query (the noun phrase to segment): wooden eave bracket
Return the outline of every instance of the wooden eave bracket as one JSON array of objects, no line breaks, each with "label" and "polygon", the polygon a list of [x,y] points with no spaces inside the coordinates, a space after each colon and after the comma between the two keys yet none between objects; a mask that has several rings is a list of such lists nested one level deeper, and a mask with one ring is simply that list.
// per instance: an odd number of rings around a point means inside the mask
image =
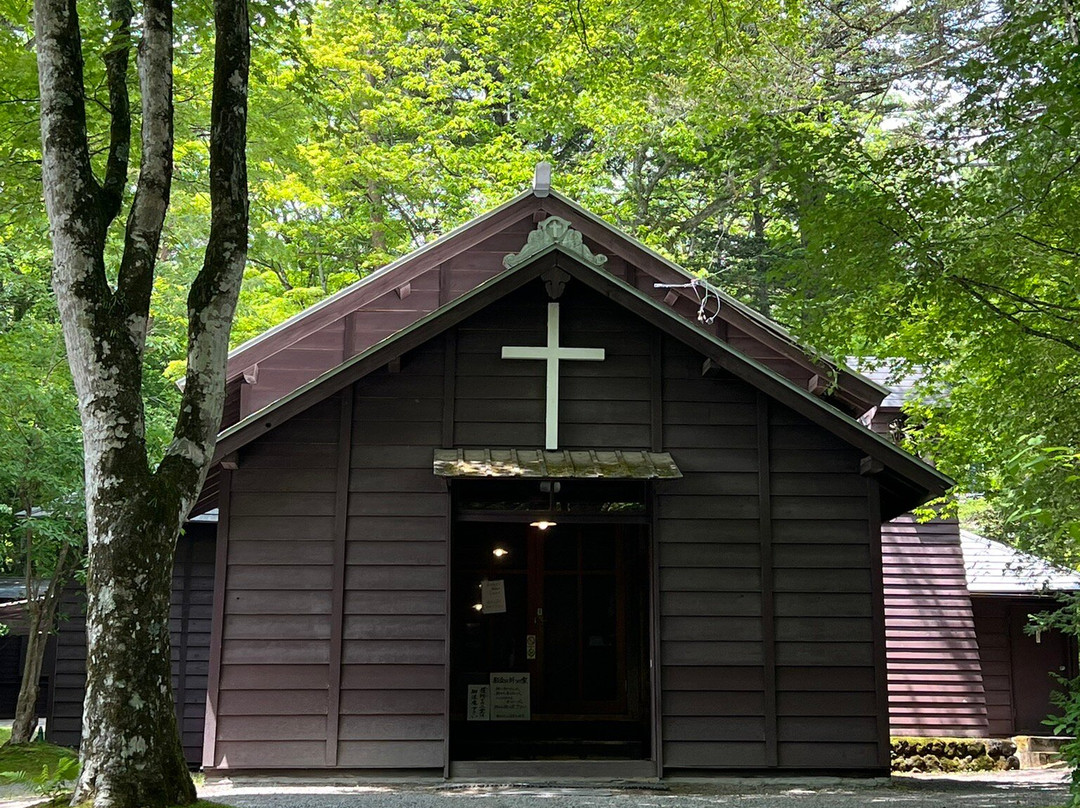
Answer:
[{"label": "wooden eave bracket", "polygon": [[669,306],[673,306],[679,299],[679,294],[675,290],[671,290],[667,292],[664,298],[664,303]]},{"label": "wooden eave bracket", "polygon": [[860,461],[859,471],[861,476],[875,476],[882,473],[885,469],[884,463],[878,459],[868,456],[864,456]]},{"label": "wooden eave bracket", "polygon": [[813,395],[820,397],[824,395],[829,391],[831,386],[828,380],[819,374],[811,376],[807,384],[808,391]]},{"label": "wooden eave bracket", "polygon": [[387,369],[390,374],[397,374],[401,372],[402,361],[400,355],[391,359],[387,364]]},{"label": "wooden eave bracket", "polygon": [[259,365],[257,363],[242,371],[242,382],[246,384],[253,385],[257,384],[259,375]]},{"label": "wooden eave bracket", "polygon": [[238,452],[232,452],[222,458],[220,462],[221,469],[234,470],[238,469]]},{"label": "wooden eave bracket", "polygon": [[411,293],[411,281],[401,286],[396,289],[396,293],[399,299],[404,299],[408,297]]}]

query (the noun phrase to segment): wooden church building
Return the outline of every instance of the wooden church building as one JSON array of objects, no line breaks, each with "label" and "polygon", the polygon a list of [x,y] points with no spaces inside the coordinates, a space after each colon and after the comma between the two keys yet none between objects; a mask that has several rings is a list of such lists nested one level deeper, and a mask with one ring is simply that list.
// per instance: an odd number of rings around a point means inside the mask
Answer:
[{"label": "wooden church building", "polygon": [[[887,627],[881,526],[945,491],[951,481],[871,429],[886,388],[802,348],[784,331],[538,182],[534,188],[232,351],[223,429],[205,492],[178,550],[173,634],[178,710],[188,754],[211,774],[259,771],[429,772],[440,776],[638,776],[714,770],[880,773],[889,769],[890,695],[886,636],[928,624],[925,610]],[[50,730],[53,740],[77,742],[82,647],[74,620],[59,638]],[[939,714],[981,696],[981,682],[958,678]],[[911,539],[919,528],[900,521],[890,535]]]}]

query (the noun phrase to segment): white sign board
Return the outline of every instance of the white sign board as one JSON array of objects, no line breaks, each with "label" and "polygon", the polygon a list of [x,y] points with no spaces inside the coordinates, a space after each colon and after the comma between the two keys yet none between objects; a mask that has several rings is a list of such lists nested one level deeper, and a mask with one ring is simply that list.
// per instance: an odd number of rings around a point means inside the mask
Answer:
[{"label": "white sign board", "polygon": [[489,694],[490,690],[489,685],[482,685],[470,684],[468,687],[467,720],[472,721],[485,721],[490,720],[491,715]]},{"label": "white sign board", "polygon": [[530,689],[530,673],[490,673],[490,719],[494,721],[501,720],[531,720]]},{"label": "white sign board", "polygon": [[502,580],[484,580],[481,584],[481,596],[482,610],[484,614],[491,614],[504,613],[508,610],[506,609],[505,582]]}]

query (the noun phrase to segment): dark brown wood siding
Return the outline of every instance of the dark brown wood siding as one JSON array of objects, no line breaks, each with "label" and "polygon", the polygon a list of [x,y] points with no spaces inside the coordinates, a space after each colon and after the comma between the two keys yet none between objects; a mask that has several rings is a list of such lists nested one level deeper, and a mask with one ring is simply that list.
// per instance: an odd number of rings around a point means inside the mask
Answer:
[{"label": "dark brown wood siding", "polygon": [[909,514],[884,525],[882,530],[885,582],[890,713],[891,730],[894,735],[982,737],[988,733],[986,697],[970,597],[967,590],[958,526],[954,520],[938,520],[922,524]]},{"label": "dark brown wood siding", "polygon": [[[500,359],[501,346],[544,344],[547,297],[536,281],[429,343],[242,449],[231,486],[221,666],[213,763],[217,768],[440,768],[444,765],[448,494],[430,470],[435,447],[533,447],[543,445],[544,364]],[[858,474],[859,454],[733,377],[702,376],[703,357],[656,332],[603,297],[571,283],[561,299],[562,345],[605,348],[605,361],[562,363],[560,445],[566,448],[647,448],[658,442],[675,456],[686,477],[658,485],[655,544],[659,565],[662,754],[666,768],[881,769],[884,707],[874,629],[876,527],[870,513],[869,482]]]},{"label": "dark brown wood siding", "polygon": [[441,440],[444,353],[440,340],[405,357],[400,374],[380,370],[355,387],[348,486],[340,683],[337,765],[344,768],[442,768],[444,761],[444,728],[448,511],[446,484],[432,474],[432,450]]},{"label": "dark brown wood siding", "polygon": [[400,373],[378,370],[354,389],[285,424],[243,452],[239,469],[232,473],[222,652],[214,766],[221,768],[441,768],[444,760],[443,729],[447,513],[446,486],[431,473],[432,448],[439,443],[442,418],[443,356],[440,344],[409,354]]},{"label": "dark brown wood siding", "polygon": [[46,734],[49,741],[62,746],[78,747],[81,736],[82,708],[86,676],[85,595],[81,589],[71,586],[64,593],[61,601],[53,673],[53,686],[47,719]]},{"label": "dark brown wood siding", "polygon": [[[173,686],[178,720],[185,757],[190,765],[197,766],[201,762],[208,667],[214,568],[214,524],[190,523],[178,541],[176,561],[174,565],[170,619],[170,636],[172,651]],[[78,747],[81,737],[82,712],[86,675],[85,594],[73,586],[65,592],[61,610],[63,617],[57,633],[52,695],[48,714],[47,735],[51,742],[64,746]]]},{"label": "dark brown wood siding", "polygon": [[1060,710],[1051,703],[1051,693],[1060,689],[1052,674],[1071,678],[1076,676],[1077,666],[1076,642],[1055,631],[1040,632],[1036,637],[1025,630],[1030,621],[1030,615],[1059,608],[1060,604],[1052,598],[997,595],[974,595],[972,599],[975,632],[978,640],[986,698],[989,735],[994,736],[1010,736],[1020,734],[1048,734],[1049,730],[1042,722],[1049,715]]},{"label": "dark brown wood siding", "polygon": [[666,768],[880,768],[882,755],[878,717],[883,710],[875,681],[871,544],[866,480],[858,475],[858,454],[798,415],[761,399],[754,390],[732,378],[701,378],[701,358],[667,340],[664,356],[664,445],[673,455],[686,477],[659,486],[657,530],[660,564],[663,759]]},{"label": "dark brown wood siding", "polygon": [[218,702],[214,706],[216,743],[212,751],[214,766],[271,767],[288,764],[295,769],[325,765],[331,603],[333,578],[333,536],[340,400],[335,396],[280,427],[242,453],[242,469],[231,472],[227,507],[220,516],[227,521],[226,569],[218,569],[226,587],[222,611],[222,642],[218,685]]}]

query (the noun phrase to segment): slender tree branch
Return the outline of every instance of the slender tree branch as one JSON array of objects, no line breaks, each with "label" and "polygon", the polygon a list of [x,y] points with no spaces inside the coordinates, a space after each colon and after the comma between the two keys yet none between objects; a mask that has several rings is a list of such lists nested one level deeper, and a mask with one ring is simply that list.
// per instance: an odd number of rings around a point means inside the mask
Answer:
[{"label": "slender tree branch", "polygon": [[249,256],[249,262],[256,265],[265,267],[274,273],[285,291],[290,291],[294,288],[289,280],[285,271],[278,262],[261,259],[256,256]]},{"label": "slender tree branch", "polygon": [[145,0],[143,8],[143,34],[138,56],[138,67],[142,105],[141,161],[137,188],[128,217],[123,256],[118,277],[117,293],[122,303],[124,316],[131,340],[137,354],[141,358],[145,343],[154,269],[170,193],[173,162],[173,109],[172,90],[173,32],[171,0]]},{"label": "slender tree branch", "polygon": [[195,279],[188,298],[188,348],[185,387],[172,440],[155,475],[159,491],[166,497],[179,497],[178,506],[185,515],[195,500],[212,456],[223,407],[229,330],[239,291],[246,259],[249,207],[245,151],[250,43],[247,7],[244,0],[214,0],[216,34],[213,96],[211,106],[210,170],[211,224],[203,266]]},{"label": "slender tree branch", "polygon": [[[76,255],[98,255],[97,245],[103,242],[103,233],[86,225],[99,218],[98,203],[100,188],[93,174],[88,149],[82,51],[76,0],[35,0],[34,16],[39,82],[43,152],[42,166],[45,179],[45,201],[56,237],[63,246],[63,255],[57,255],[57,263],[65,264]],[[103,261],[96,261],[91,277],[75,279],[101,288],[107,288]],[[60,176],[68,181],[54,183],[49,181]]]},{"label": "slender tree branch", "polygon": [[110,124],[110,137],[109,152],[102,190],[104,213],[109,222],[120,213],[129,164],[131,129],[130,102],[127,85],[133,11],[130,0],[111,0],[109,12],[113,33],[104,57],[108,85]]},{"label": "slender tree branch", "polygon": [[1080,257],[1080,251],[1073,250],[1057,246],[1035,238],[1023,233],[1016,234],[1022,239],[1027,241],[1035,245],[1051,251],[1056,252],[1073,257]]},{"label": "slender tree branch", "polygon": [[1031,307],[1027,312],[1045,315],[1067,323],[1073,323],[1077,321],[1077,316],[1068,316],[1080,314],[1080,307],[1065,305],[1023,295],[999,285],[963,276],[956,276],[966,283],[975,285],[990,292],[996,293],[1008,298],[1017,304]]},{"label": "slender tree branch", "polygon": [[966,290],[973,297],[995,313],[1003,317],[1018,327],[1023,333],[1059,344],[1070,349],[1076,353],[1080,353],[1080,342],[1042,329],[1033,327],[1026,323],[1014,313],[1007,311],[995,303],[963,278],[953,276],[949,278]]}]

